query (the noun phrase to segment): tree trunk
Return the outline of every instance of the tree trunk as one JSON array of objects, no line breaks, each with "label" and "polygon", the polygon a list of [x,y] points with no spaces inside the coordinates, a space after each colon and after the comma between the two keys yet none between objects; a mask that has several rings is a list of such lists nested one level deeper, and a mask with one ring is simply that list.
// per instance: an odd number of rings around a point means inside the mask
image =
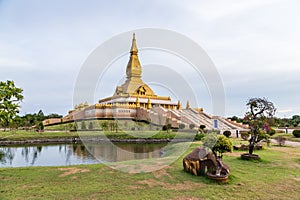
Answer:
[{"label": "tree trunk", "polygon": [[254,130],[254,133],[250,140],[249,149],[249,154],[252,155],[253,153],[253,151],[255,146],[255,142],[257,138],[257,130]]}]

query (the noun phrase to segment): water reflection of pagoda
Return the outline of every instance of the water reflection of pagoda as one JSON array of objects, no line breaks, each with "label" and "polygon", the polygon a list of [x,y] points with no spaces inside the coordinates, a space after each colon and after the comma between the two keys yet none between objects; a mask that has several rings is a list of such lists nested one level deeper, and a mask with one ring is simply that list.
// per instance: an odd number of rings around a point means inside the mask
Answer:
[{"label": "water reflection of pagoda", "polygon": [[[69,114],[62,119],[63,122],[67,122],[76,120],[91,119],[131,119],[150,122],[157,125],[164,125],[168,122],[173,127],[179,127],[180,124],[184,124],[188,128],[190,124],[194,124],[196,128],[203,124],[209,129],[215,128],[216,122],[217,120],[218,128],[229,130],[247,128],[240,124],[218,116],[212,116],[203,112],[203,108],[190,108],[189,101],[184,109],[182,108],[181,101],[173,102],[170,97],[156,95],[152,89],[142,80],[142,68],[138,56],[138,50],[136,42],[135,34],[133,34],[132,45],[131,45],[129,62],[128,62],[126,70],[127,79],[121,86],[117,86],[113,95],[113,96],[99,100],[97,104],[91,105],[84,103],[75,106],[75,109],[69,111]],[[58,122],[49,120],[45,121],[45,125]]]},{"label": "water reflection of pagoda", "polygon": [[154,144],[156,145],[148,144],[119,144],[113,145],[110,143],[90,143],[92,144],[78,145],[73,145],[73,153],[83,158],[86,158],[92,155],[94,158],[101,159],[108,162],[117,162],[129,160],[143,159],[154,158],[158,158],[162,156],[161,148],[165,144]]}]

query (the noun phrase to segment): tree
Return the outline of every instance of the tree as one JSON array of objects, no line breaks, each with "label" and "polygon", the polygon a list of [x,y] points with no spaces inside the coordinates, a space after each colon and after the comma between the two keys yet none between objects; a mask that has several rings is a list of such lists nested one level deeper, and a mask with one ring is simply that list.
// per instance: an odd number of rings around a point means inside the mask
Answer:
[{"label": "tree", "polygon": [[23,99],[24,98],[22,94],[23,91],[24,90],[15,86],[14,81],[8,80],[5,82],[0,81],[0,122],[2,126],[6,129],[17,115],[17,113],[19,113],[20,106],[19,104]]},{"label": "tree", "polygon": [[231,133],[231,131],[227,130],[223,132],[223,135],[227,137],[228,139],[230,137]]},{"label": "tree", "polygon": [[194,129],[195,127],[195,125],[194,124],[190,124],[189,127],[190,129]]},{"label": "tree", "polygon": [[81,130],[86,130],[87,128],[84,120],[83,122],[82,120],[81,125]]},{"label": "tree", "polygon": [[43,121],[42,123],[41,121],[37,123],[36,127],[36,131],[41,132],[45,129],[44,128]]},{"label": "tree", "polygon": [[37,112],[37,120],[39,121],[43,121],[45,118],[45,116],[42,110],[39,110],[38,114]]},{"label": "tree", "polygon": [[167,134],[171,128],[172,128],[170,123],[167,124],[162,127],[163,132],[164,131],[167,131]]},{"label": "tree", "polygon": [[90,121],[88,128],[90,130],[94,129],[93,123],[91,122]]},{"label": "tree", "polygon": [[103,130],[107,130],[109,126],[108,122],[106,121],[105,121],[101,123],[101,126]]},{"label": "tree", "polygon": [[202,124],[202,125],[199,126],[199,128],[203,131],[206,127],[206,126]]},{"label": "tree", "polygon": [[300,116],[298,115],[293,115],[291,121],[291,122],[295,128],[296,127],[299,125],[300,121]]},{"label": "tree", "polygon": [[254,147],[257,142],[259,142],[259,130],[264,128],[268,119],[273,118],[274,115],[276,111],[276,109],[272,102],[269,101],[265,98],[252,98],[248,100],[247,104],[248,110],[244,119],[245,120],[247,121],[250,127],[251,131],[251,137],[249,141],[249,154],[252,155],[253,153]]},{"label": "tree", "polygon": [[184,129],[185,128],[185,124],[180,124],[179,127],[179,129]]}]

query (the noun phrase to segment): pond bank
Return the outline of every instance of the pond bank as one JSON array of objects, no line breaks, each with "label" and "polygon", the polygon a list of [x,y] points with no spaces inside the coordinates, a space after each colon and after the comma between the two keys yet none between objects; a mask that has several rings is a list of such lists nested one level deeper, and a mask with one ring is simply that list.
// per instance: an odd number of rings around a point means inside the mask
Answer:
[{"label": "pond bank", "polygon": [[57,138],[45,139],[47,138],[39,139],[19,140],[10,140],[0,141],[0,146],[12,146],[17,145],[38,144],[70,144],[74,143],[93,142],[97,143],[104,142],[125,143],[159,143],[176,142],[174,143],[183,142],[187,142],[191,140],[187,139],[173,139],[167,138],[157,139],[147,138],[129,139],[111,138],[113,139],[103,138],[95,138],[74,137],[70,138]]}]

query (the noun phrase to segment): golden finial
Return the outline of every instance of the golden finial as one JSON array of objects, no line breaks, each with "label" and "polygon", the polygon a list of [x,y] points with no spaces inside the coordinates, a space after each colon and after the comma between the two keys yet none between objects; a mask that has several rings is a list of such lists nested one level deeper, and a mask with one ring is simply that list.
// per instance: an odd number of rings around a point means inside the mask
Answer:
[{"label": "golden finial", "polygon": [[189,101],[187,101],[186,108],[186,109],[190,109],[190,105]]},{"label": "golden finial", "polygon": [[131,48],[130,53],[133,54],[137,54],[138,53],[138,49],[136,43],[135,33],[133,33],[132,45]]},{"label": "golden finial", "polygon": [[180,100],[178,100],[177,109],[177,110],[181,110],[181,104]]}]

